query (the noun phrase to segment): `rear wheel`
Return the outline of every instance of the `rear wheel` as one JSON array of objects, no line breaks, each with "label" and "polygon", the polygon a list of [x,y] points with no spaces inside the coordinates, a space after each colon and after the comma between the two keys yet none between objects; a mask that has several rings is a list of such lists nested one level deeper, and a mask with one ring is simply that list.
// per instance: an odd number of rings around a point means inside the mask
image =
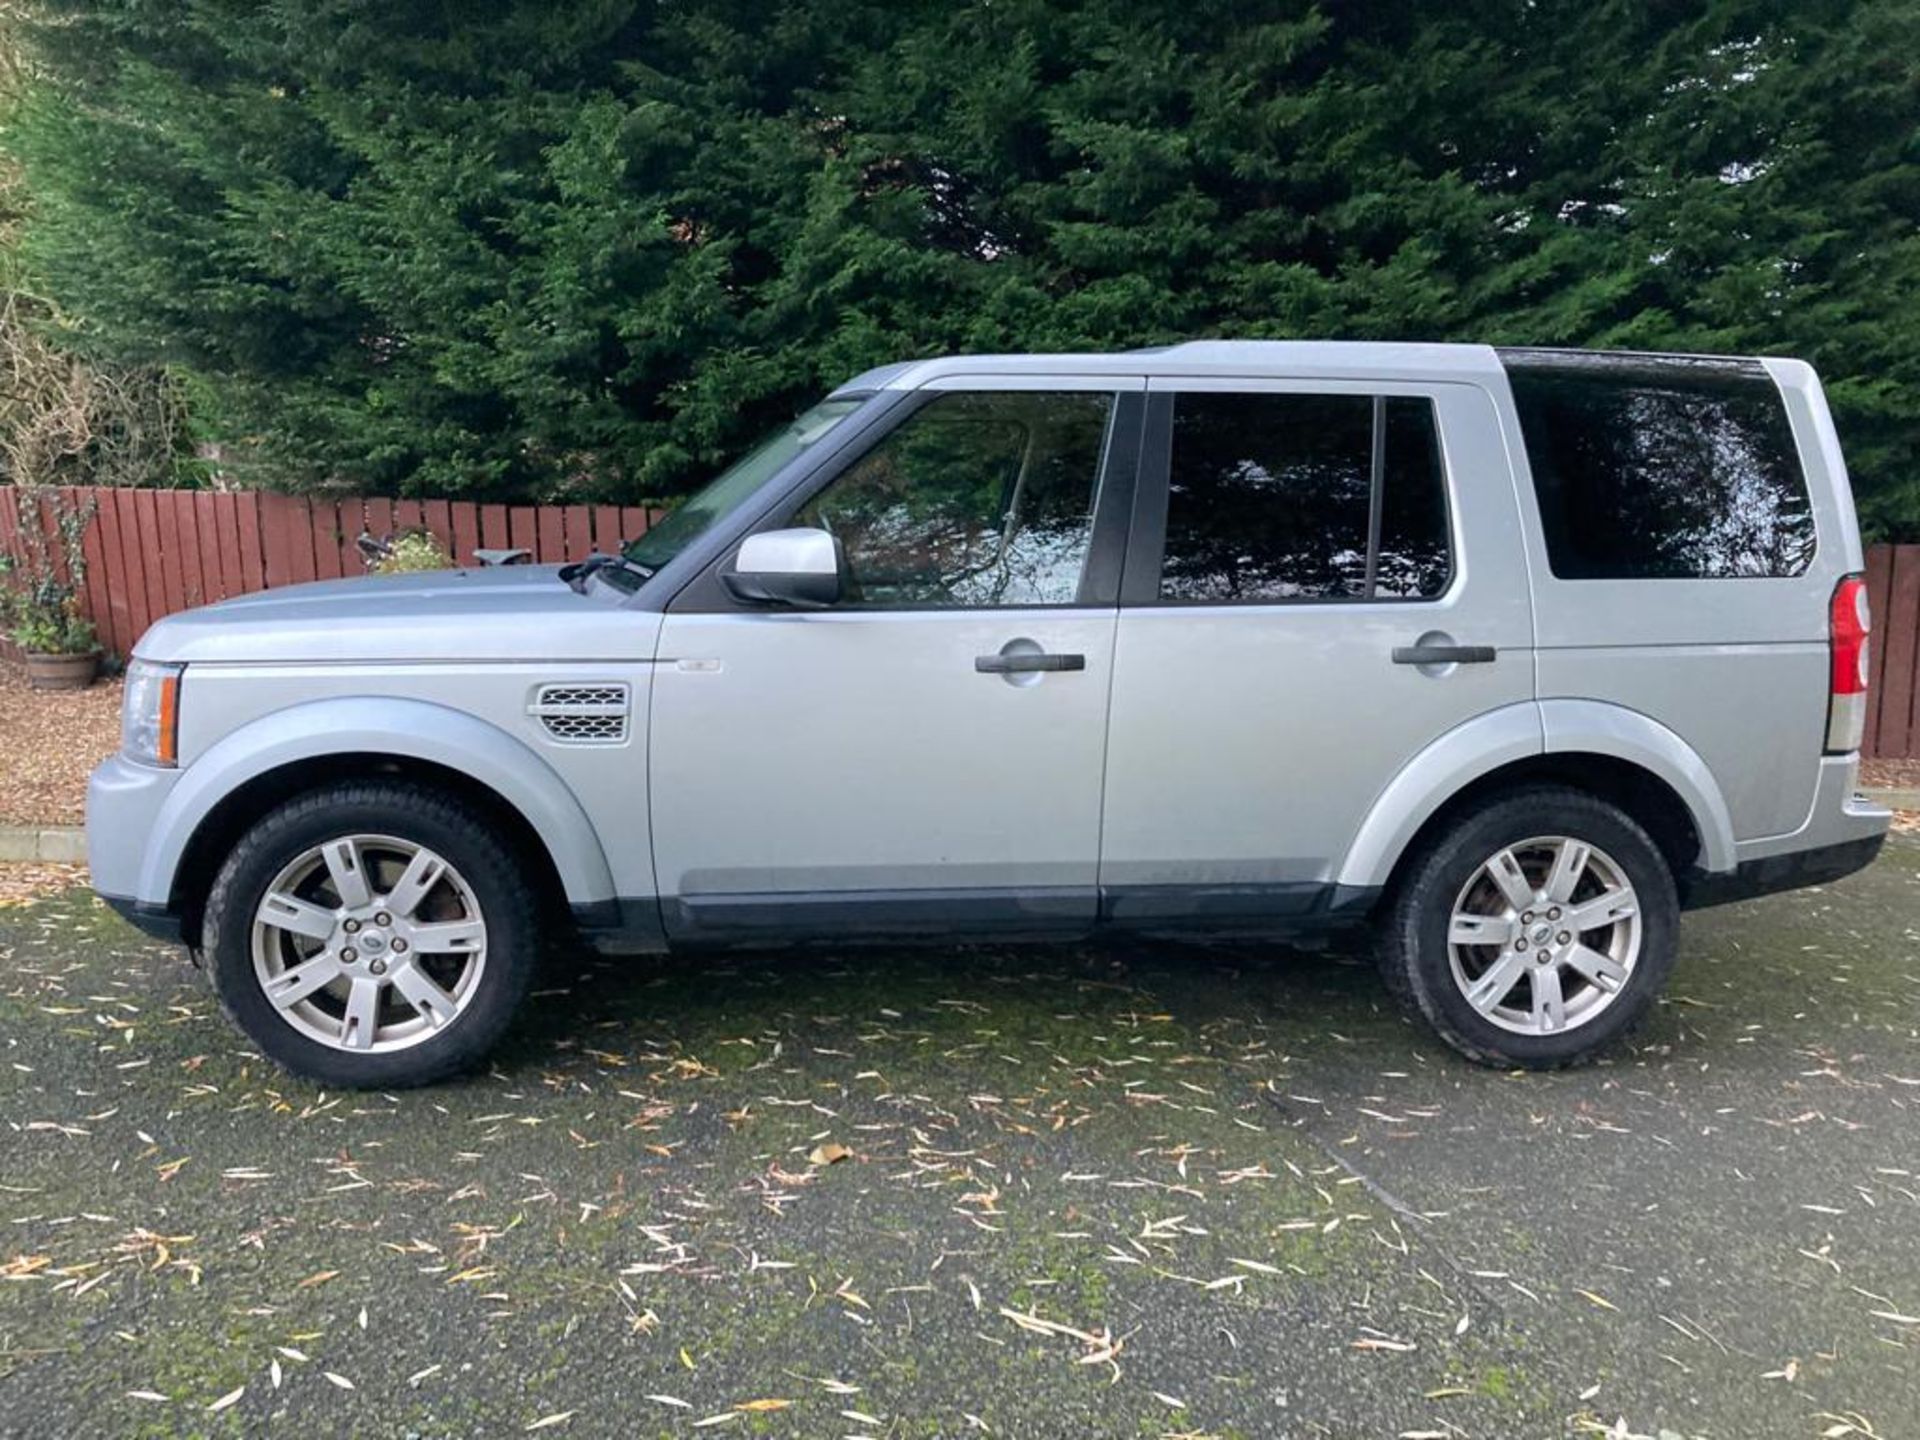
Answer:
[{"label": "rear wheel", "polygon": [[1677,947],[1678,907],[1673,876],[1658,846],[1629,815],[1593,795],[1567,788],[1543,787],[1508,793],[1460,816],[1410,857],[1387,909],[1378,955],[1388,986],[1411,1013],[1425,1020],[1453,1047],[1482,1063],[1550,1068],[1584,1060],[1641,1020],[1671,970]]},{"label": "rear wheel", "polygon": [[493,838],[484,819],[445,794],[401,781],[328,787],[298,798],[260,821],[235,845],[210,893],[204,929],[206,965],[226,1010],[268,1057],[292,1072],[329,1085],[391,1088],[432,1082],[478,1063],[499,1039],[529,984],[535,963],[535,906],[514,855]]}]

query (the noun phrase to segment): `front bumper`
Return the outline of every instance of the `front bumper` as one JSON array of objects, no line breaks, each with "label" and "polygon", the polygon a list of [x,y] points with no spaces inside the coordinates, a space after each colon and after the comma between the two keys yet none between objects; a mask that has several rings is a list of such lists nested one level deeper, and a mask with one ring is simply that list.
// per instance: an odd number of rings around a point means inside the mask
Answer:
[{"label": "front bumper", "polygon": [[144,874],[148,845],[162,810],[182,772],[139,764],[116,754],[94,770],[87,787],[86,826],[88,861],[95,890],[118,909],[121,901],[150,913],[165,913],[171,876],[149,881]]},{"label": "front bumper", "polygon": [[127,897],[101,893],[100,898],[124,920],[150,937],[170,943],[184,943],[183,918],[162,905],[152,905]]}]

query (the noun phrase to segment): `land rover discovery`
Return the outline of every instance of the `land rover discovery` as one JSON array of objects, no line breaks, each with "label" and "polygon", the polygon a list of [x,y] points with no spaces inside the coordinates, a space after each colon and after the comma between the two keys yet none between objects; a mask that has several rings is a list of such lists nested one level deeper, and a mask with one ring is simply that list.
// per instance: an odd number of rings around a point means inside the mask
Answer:
[{"label": "land rover discovery", "polygon": [[1889,816],[1855,794],[1869,626],[1860,542],[1836,433],[1815,373],[1795,360],[1376,344],[1205,341],[1125,354],[968,356],[892,365],[849,380],[620,551],[561,567],[483,568],[279,588],[162,619],[139,642],[126,683],[124,749],[92,777],[88,826],[94,884],[132,922],[196,950],[227,1010],[261,1052],[330,1085],[390,1087],[432,1081],[479,1061],[506,1029],[546,943],[577,938],[617,953],[810,941],[1088,938],[1102,932],[1290,937],[1369,924],[1389,990],[1461,1053],[1497,1065],[1554,1066],[1592,1055],[1645,1014],[1675,960],[1682,909],[1843,876],[1875,857]]}]

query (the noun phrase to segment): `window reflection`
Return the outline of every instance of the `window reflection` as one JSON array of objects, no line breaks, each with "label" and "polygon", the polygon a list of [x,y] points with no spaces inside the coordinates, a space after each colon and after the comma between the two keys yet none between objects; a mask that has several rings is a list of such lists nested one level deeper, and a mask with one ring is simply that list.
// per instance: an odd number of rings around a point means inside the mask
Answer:
[{"label": "window reflection", "polygon": [[[1367,598],[1376,397],[1365,395],[1192,392],[1175,396],[1168,516],[1160,589],[1162,599],[1218,603]],[[1444,591],[1450,572],[1445,485],[1431,400],[1393,396],[1380,402],[1384,429],[1381,512],[1371,594],[1375,598],[1426,598]]]},{"label": "window reflection", "polygon": [[1094,492],[1113,402],[1107,393],[979,392],[941,395],[912,416],[801,509],[794,523],[824,529],[840,538],[846,559],[848,603],[891,608],[1065,604],[1075,601],[1090,539]]},{"label": "window reflection", "polygon": [[1782,401],[1770,377],[1756,365],[1752,374],[1726,373],[1659,380],[1626,375],[1533,373],[1515,368],[1511,375],[1536,487],[1552,570],[1560,578],[1700,578],[1790,576],[1806,571],[1817,543],[1809,496]]}]

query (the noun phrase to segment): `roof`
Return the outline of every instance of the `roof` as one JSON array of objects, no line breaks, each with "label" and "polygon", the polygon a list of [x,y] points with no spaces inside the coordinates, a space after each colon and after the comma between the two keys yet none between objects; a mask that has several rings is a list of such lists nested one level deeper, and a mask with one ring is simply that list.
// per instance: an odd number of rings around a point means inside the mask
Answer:
[{"label": "roof", "polygon": [[973,376],[1109,376],[1190,377],[1436,381],[1486,380],[1513,368],[1598,371],[1624,378],[1636,372],[1675,374],[1757,370],[1758,361],[1736,357],[1617,351],[1503,348],[1474,344],[1301,340],[1196,340],[1168,346],[1116,352],[959,355],[896,363],[867,371],[842,385],[836,393],[918,388],[934,380]]},{"label": "roof", "polygon": [[1485,345],[1336,341],[1256,340],[1196,340],[1169,346],[1129,351],[1044,354],[960,355],[897,363],[867,371],[838,388],[848,392],[882,389],[914,389],[941,378],[987,375],[1045,376],[1049,375],[1365,379],[1387,375],[1406,380],[1480,379],[1500,373],[1497,351]]}]

